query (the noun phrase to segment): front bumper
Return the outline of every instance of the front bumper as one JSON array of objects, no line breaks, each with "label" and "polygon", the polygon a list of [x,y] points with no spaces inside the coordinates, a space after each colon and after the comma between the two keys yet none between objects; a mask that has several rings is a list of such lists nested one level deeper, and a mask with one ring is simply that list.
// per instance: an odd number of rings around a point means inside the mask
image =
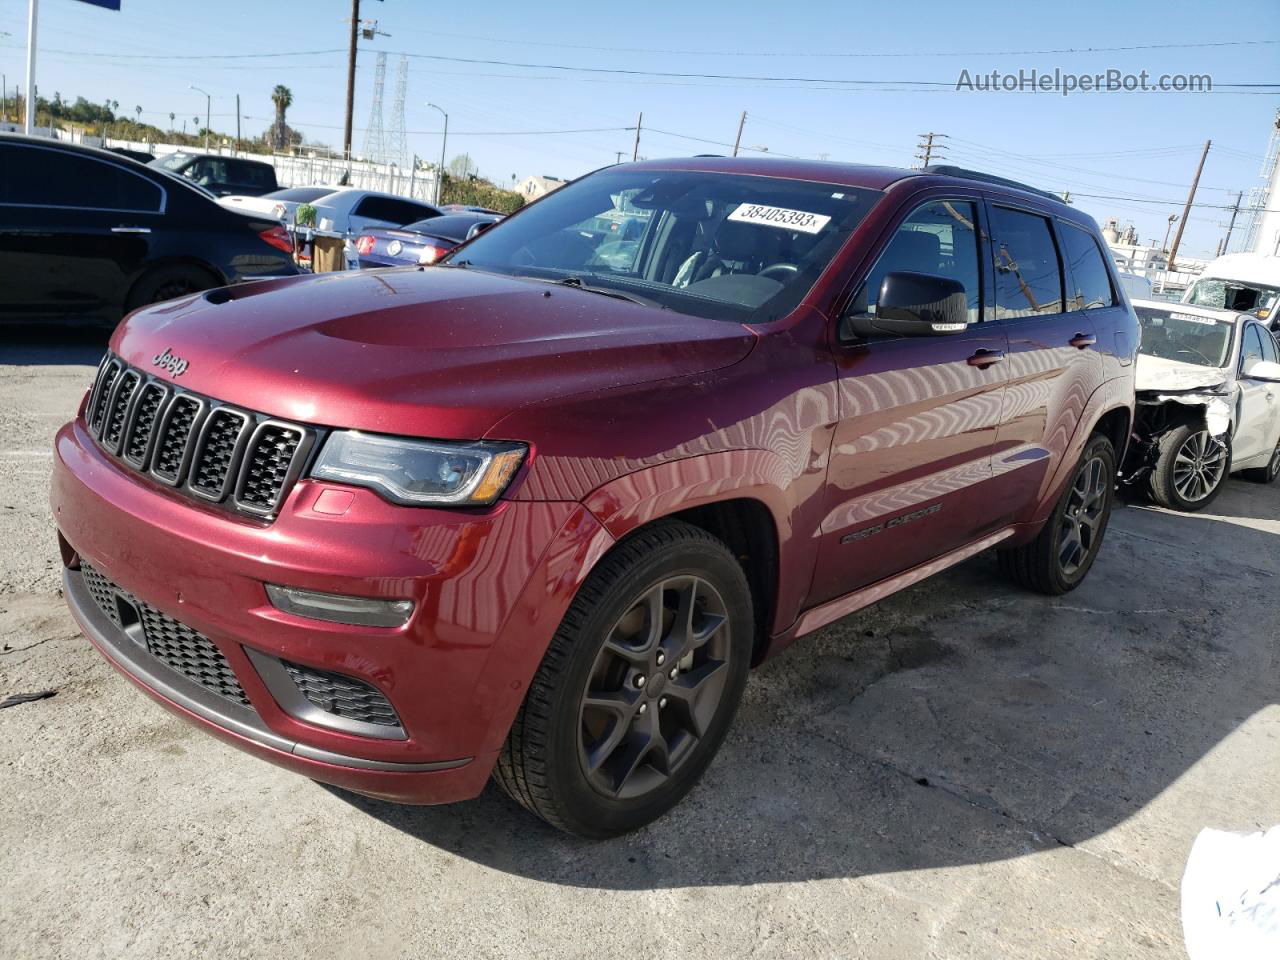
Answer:
[{"label": "front bumper", "polygon": [[[122,467],[101,451],[78,419],[58,432],[51,501],[64,548],[66,596],[77,621],[107,659],[167,708],[243,749],[307,776],[366,794],[407,802],[449,802],[481,791],[525,690],[579,582],[608,537],[586,510],[573,502],[503,502],[484,510],[428,510],[392,506],[368,491],[303,480],[294,486],[274,523],[265,524],[194,503]],[[121,590],[208,639],[234,671],[248,706],[221,697],[156,659],[98,609],[78,568],[81,557]],[[364,736],[314,723],[282,706],[256,665],[265,656],[355,678],[380,692],[394,707],[405,733],[399,740]],[[407,625],[397,628],[354,627],[303,618],[277,610],[265,596],[267,582],[345,595],[413,599],[416,607]],[[347,506],[333,514],[333,491]]]}]

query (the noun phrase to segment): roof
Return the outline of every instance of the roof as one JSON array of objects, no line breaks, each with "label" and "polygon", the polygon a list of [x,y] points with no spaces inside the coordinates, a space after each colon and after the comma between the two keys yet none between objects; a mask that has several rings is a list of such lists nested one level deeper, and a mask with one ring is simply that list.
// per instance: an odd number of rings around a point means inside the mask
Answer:
[{"label": "roof", "polygon": [[1161,300],[1143,299],[1131,299],[1132,306],[1166,311],[1170,313],[1187,314],[1204,317],[1218,321],[1226,321],[1236,323],[1251,319],[1249,315],[1226,309],[1209,307]]},{"label": "roof", "polygon": [[1238,253],[1222,256],[1210,262],[1201,274],[1201,278],[1209,278],[1258,283],[1268,285],[1280,285],[1280,257],[1256,253]]},{"label": "roof", "polygon": [[951,166],[931,167],[923,170],[828,161],[759,156],[733,157],[703,155],[695,157],[663,159],[623,165],[655,170],[683,170],[777,177],[884,190],[899,182],[909,179],[921,181],[921,187],[934,184],[972,187],[983,186],[1016,193],[1057,208],[1058,212],[1073,219],[1091,220],[1087,214],[1064,203],[1046,191],[997,176]]}]

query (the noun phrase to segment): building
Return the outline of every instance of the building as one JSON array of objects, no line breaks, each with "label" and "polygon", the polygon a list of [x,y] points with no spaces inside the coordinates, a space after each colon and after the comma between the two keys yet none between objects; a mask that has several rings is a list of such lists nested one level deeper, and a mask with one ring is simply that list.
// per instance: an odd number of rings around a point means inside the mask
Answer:
[{"label": "building", "polygon": [[1208,261],[1179,255],[1176,271],[1168,272],[1168,252],[1153,241],[1146,245],[1140,244],[1132,223],[1121,231],[1116,218],[1109,218],[1103,228],[1102,233],[1118,269],[1123,272],[1143,277],[1151,281],[1157,290],[1171,292],[1183,290],[1201,273]]},{"label": "building", "polygon": [[568,181],[560,178],[548,176],[529,176],[512,188],[523,197],[526,203],[532,201],[565,185]]}]

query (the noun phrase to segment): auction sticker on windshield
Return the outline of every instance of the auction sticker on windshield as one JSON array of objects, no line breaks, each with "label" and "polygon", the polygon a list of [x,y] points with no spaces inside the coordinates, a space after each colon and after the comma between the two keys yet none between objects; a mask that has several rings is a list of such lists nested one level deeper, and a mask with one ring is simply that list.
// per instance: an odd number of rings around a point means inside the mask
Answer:
[{"label": "auction sticker on windshield", "polygon": [[756,204],[742,203],[726,218],[731,221],[759,224],[812,234],[820,232],[831,220],[830,216],[790,209]]}]

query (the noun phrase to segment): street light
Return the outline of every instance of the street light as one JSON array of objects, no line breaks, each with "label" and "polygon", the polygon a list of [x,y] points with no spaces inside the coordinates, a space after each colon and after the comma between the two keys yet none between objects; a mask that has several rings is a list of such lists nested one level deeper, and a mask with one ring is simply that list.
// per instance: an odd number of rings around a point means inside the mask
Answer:
[{"label": "street light", "polygon": [[206,96],[206,115],[205,138],[205,150],[209,150],[209,131],[211,115],[210,111],[211,95],[206,91],[196,86],[192,85],[188,88]]},{"label": "street light", "polygon": [[448,114],[440,107],[432,103],[427,103],[426,105],[440,112],[444,119],[444,124],[442,136],[441,159],[437,177],[436,193],[435,202],[436,206],[440,206],[442,198],[442,193],[447,141],[448,119]]}]

